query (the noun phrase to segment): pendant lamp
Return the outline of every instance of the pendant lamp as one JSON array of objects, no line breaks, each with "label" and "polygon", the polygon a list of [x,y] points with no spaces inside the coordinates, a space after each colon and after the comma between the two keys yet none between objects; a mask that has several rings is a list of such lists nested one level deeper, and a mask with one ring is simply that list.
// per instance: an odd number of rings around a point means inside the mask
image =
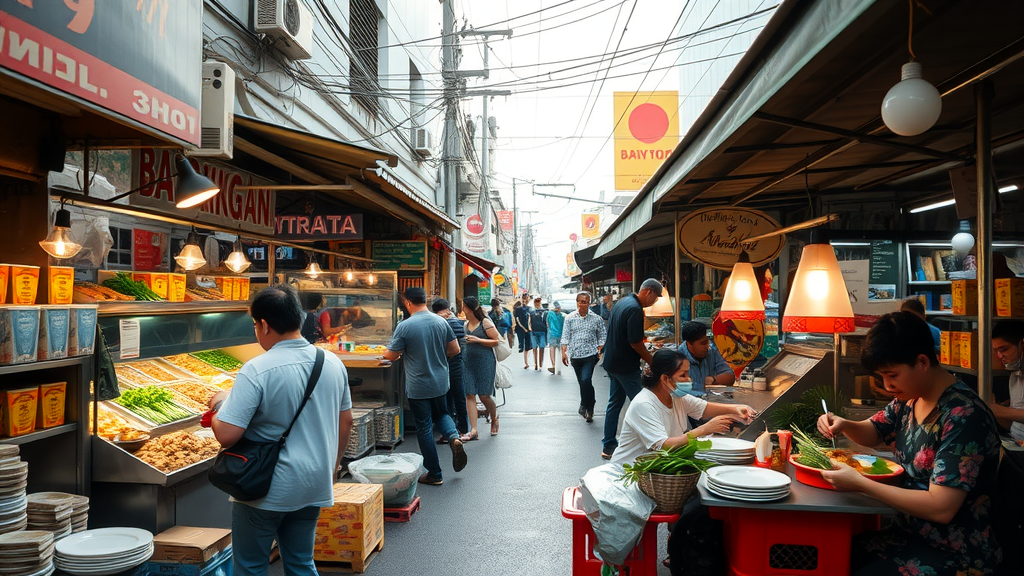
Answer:
[{"label": "pendant lamp", "polygon": [[372,272],[368,275],[367,280],[367,284],[373,286],[376,282],[376,278],[375,276]]},{"label": "pendant lamp", "polygon": [[734,266],[732,273],[729,277],[719,315],[721,320],[765,320],[765,309],[758,283],[749,256],[746,251],[742,251],[737,262]]},{"label": "pendant lamp", "polygon": [[854,331],[854,316],[847,289],[832,246],[816,232],[812,232],[811,243],[805,246],[789,295],[782,324],[782,330],[788,332],[846,333]]},{"label": "pendant lamp", "polygon": [[346,271],[345,276],[345,281],[348,282],[352,282],[354,279],[354,274],[351,268],[350,268]]},{"label": "pendant lamp", "polygon": [[318,263],[314,254],[311,258],[309,263],[304,271],[304,273],[312,278],[317,278],[323,272]]},{"label": "pendant lamp", "polygon": [[185,271],[190,271],[198,269],[205,265],[206,261],[199,245],[199,238],[194,226],[186,239],[186,243],[179,254],[175,256],[175,260]]},{"label": "pendant lamp", "polygon": [[45,252],[54,258],[65,259],[73,257],[81,250],[82,246],[71,239],[71,213],[64,208],[64,203],[62,199],[60,209],[56,212],[54,223],[46,238],[39,243]]},{"label": "pendant lamp", "polygon": [[951,246],[956,252],[958,256],[962,258],[968,255],[970,251],[975,245],[975,239],[971,233],[969,220],[960,220],[958,233],[953,236],[951,240]]},{"label": "pendant lamp", "polygon": [[910,61],[901,67],[901,81],[892,87],[884,97],[881,107],[881,116],[884,123],[895,134],[903,136],[915,136],[923,133],[931,128],[939,118],[942,108],[942,98],[936,87],[922,78],[922,65],[915,61],[916,57],[912,45],[914,20],[913,15],[914,3],[912,0],[909,4],[909,20],[908,49]]},{"label": "pendant lamp", "polygon": [[229,255],[225,261],[225,266],[233,272],[237,273],[241,273],[250,267],[251,263],[245,254],[239,236],[234,243],[233,250]]},{"label": "pendant lamp", "polygon": [[655,303],[644,311],[647,317],[670,317],[674,316],[674,312],[670,298],[666,292],[655,301]]},{"label": "pendant lamp", "polygon": [[181,209],[194,207],[202,204],[219,193],[220,188],[208,178],[197,174],[188,161],[184,156],[180,155],[175,159],[176,174],[175,199],[177,208]]}]

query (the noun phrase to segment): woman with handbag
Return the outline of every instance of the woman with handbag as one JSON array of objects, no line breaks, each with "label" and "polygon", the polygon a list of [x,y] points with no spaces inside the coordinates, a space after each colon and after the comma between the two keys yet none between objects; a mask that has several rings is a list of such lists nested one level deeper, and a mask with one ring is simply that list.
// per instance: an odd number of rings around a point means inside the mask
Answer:
[{"label": "woman with handbag", "polygon": [[466,318],[466,350],[464,354],[463,381],[470,427],[470,432],[462,437],[463,441],[478,440],[477,424],[478,414],[476,396],[485,405],[491,424],[491,436],[497,435],[499,427],[497,409],[493,397],[495,390],[494,384],[497,362],[494,350],[501,342],[501,337],[495,325],[489,318],[476,297],[468,296],[463,301],[463,308]]}]

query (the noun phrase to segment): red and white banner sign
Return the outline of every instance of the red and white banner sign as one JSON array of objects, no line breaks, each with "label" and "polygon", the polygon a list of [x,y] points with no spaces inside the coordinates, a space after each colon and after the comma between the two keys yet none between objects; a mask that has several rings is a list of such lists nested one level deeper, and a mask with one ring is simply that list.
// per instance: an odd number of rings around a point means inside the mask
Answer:
[{"label": "red and white banner sign", "polygon": [[510,210],[500,210],[502,211],[497,211],[498,219],[501,230],[506,231],[510,231],[514,230],[514,212]]}]

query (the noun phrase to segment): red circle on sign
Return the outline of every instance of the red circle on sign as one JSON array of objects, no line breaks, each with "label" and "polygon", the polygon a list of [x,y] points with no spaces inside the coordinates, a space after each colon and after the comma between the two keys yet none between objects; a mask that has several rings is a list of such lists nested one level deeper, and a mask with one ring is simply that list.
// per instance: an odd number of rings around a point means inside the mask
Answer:
[{"label": "red circle on sign", "polygon": [[571,233],[570,236],[570,240],[573,242],[577,241],[578,237],[579,236],[575,233]]},{"label": "red circle on sign", "polygon": [[596,218],[592,217],[588,217],[584,220],[583,224],[586,229],[591,230],[595,229],[597,225]]},{"label": "red circle on sign", "polygon": [[481,235],[484,231],[484,225],[481,218],[478,214],[474,214],[467,219],[467,230],[470,234],[475,235]]},{"label": "red circle on sign", "polygon": [[639,141],[649,144],[656,143],[666,135],[669,125],[669,117],[664,109],[654,103],[645,103],[636,107],[629,115],[628,125],[631,135]]}]

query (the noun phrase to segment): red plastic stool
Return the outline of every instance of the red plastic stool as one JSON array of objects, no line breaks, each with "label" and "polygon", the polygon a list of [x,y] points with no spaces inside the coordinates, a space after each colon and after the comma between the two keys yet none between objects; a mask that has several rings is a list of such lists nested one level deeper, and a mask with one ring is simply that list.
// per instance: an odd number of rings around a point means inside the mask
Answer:
[{"label": "red plastic stool", "polygon": [[[573,527],[572,556],[572,576],[601,576],[602,561],[594,555],[593,547],[596,537],[590,521],[578,503],[580,496],[578,487],[569,487],[563,492],[562,505],[562,515],[572,521]],[[630,576],[656,576],[658,564],[657,525],[661,523],[675,523],[680,519],[679,514],[651,514],[640,539],[637,544],[627,557],[624,564],[629,570]]]}]

